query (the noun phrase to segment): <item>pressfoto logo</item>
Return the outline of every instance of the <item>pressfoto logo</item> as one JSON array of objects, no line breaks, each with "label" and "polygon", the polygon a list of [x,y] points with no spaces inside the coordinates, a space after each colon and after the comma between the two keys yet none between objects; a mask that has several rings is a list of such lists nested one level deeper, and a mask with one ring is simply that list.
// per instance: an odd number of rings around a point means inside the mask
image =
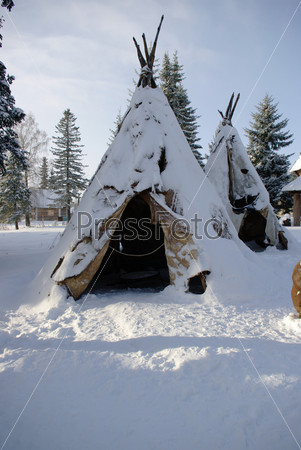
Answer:
[{"label": "pressfoto logo", "polygon": [[185,240],[192,234],[196,240],[201,240],[205,238],[211,240],[217,240],[223,233],[223,223],[215,218],[210,218],[205,221],[196,214],[189,222],[186,218],[175,219],[171,221],[164,220],[165,212],[157,212],[159,219],[160,226],[155,226],[152,222],[150,218],[128,218],[124,219],[112,218],[108,219],[96,218],[87,212],[79,211],[77,214],[77,237],[80,239],[87,234],[87,230],[92,230],[92,238],[98,240],[101,235],[105,234],[110,240],[118,240],[122,237],[123,240],[131,241],[136,240],[146,241],[152,239],[158,240],[162,239],[162,232],[167,228],[170,235],[175,239],[180,241]]}]

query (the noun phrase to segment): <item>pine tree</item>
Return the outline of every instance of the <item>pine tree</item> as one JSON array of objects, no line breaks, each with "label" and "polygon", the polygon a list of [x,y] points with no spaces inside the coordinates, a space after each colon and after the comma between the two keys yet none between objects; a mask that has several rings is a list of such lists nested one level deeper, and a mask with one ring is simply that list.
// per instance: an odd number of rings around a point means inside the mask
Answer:
[{"label": "pine tree", "polygon": [[49,177],[49,173],[48,162],[46,157],[43,157],[42,160],[42,164],[41,164],[39,173],[40,177],[40,186],[39,184],[40,189],[48,189]]},{"label": "pine tree", "polygon": [[177,52],[175,52],[171,61],[167,52],[164,54],[162,66],[160,73],[161,87],[168,100],[170,105],[174,112],[187,140],[195,156],[201,167],[204,167],[203,157],[198,150],[202,148],[198,143],[201,139],[197,137],[199,125],[197,123],[198,116],[196,114],[196,109],[191,107],[191,103],[188,97],[187,91],[183,86],[184,75],[183,70],[183,66],[179,64],[178,59]]},{"label": "pine tree", "polygon": [[71,206],[73,199],[78,199],[79,193],[85,189],[88,181],[84,176],[84,166],[82,162],[82,149],[83,145],[79,144],[81,140],[79,129],[75,124],[76,118],[71,111],[68,109],[64,111],[62,118],[56,127],[57,136],[53,137],[53,141],[55,145],[51,150],[54,156],[53,164],[54,174],[54,180],[59,189],[55,189],[59,196],[58,201],[67,208],[67,221],[69,221],[71,216]]},{"label": "pine tree", "polygon": [[289,146],[293,142],[292,135],[289,131],[283,131],[288,123],[288,119],[278,120],[283,116],[278,111],[278,103],[274,103],[273,97],[267,94],[256,108],[258,112],[252,113],[253,122],[250,122],[250,128],[244,130],[249,140],[248,147],[248,151],[251,161],[256,169],[270,195],[270,201],[276,212],[282,211],[287,213],[292,205],[292,198],[286,193],[281,192],[284,185],[288,183],[290,179],[288,172],[290,164],[289,159],[290,155],[279,154],[278,151],[282,148]]},{"label": "pine tree", "polygon": [[30,201],[30,190],[25,186],[24,177],[23,166],[18,158],[13,154],[11,154],[7,162],[6,174],[0,179],[0,220],[7,223],[14,223],[17,231],[19,228],[18,224],[22,217],[30,213],[31,208]]}]

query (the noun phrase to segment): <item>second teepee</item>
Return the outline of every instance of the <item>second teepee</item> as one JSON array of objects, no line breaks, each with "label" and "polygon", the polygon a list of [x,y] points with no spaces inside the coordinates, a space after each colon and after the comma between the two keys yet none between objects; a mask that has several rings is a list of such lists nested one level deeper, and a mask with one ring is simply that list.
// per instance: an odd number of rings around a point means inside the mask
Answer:
[{"label": "second teepee", "polygon": [[245,148],[236,129],[231,122],[239,97],[238,95],[233,106],[234,94],[233,92],[225,114],[220,111],[222,119],[217,130],[214,142],[211,148],[211,152],[205,167],[205,173],[218,192],[236,229],[241,240],[247,243],[255,243],[263,248],[269,245],[280,245],[287,249],[287,240],[270,203],[269,195],[261,179],[252,164]]}]

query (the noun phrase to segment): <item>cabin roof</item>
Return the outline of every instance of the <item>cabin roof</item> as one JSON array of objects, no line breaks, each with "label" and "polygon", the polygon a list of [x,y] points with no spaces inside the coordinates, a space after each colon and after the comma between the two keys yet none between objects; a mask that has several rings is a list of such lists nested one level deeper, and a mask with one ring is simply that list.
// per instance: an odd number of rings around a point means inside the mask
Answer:
[{"label": "cabin roof", "polygon": [[291,173],[301,170],[301,152],[299,156],[299,157],[296,162],[295,162],[290,170]]},{"label": "cabin roof", "polygon": [[301,193],[301,176],[288,183],[286,186],[283,187],[282,191],[285,192],[296,192],[300,191]]}]

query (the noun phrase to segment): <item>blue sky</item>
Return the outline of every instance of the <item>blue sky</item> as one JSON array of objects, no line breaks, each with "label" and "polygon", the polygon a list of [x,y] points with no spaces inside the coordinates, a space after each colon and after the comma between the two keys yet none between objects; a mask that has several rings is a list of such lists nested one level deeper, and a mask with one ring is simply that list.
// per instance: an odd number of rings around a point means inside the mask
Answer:
[{"label": "blue sky", "polygon": [[124,113],[129,95],[128,90],[133,88],[133,79],[137,77],[135,70],[139,67],[132,35],[141,43],[141,36],[144,31],[149,41],[153,40],[161,15],[165,14],[157,49],[157,56],[161,61],[164,53],[178,51],[179,62],[183,65],[186,78],[184,84],[192,104],[199,114],[199,134],[204,151],[208,153],[208,145],[219,122],[218,109],[224,110],[233,91],[242,94],[233,120],[245,144],[244,128],[248,126],[256,104],[269,92],[279,104],[279,112],[289,119],[288,129],[294,134],[294,143],[287,149],[287,153],[295,153],[291,160],[296,160],[301,150],[301,115],[300,111],[301,75],[301,5],[299,0],[150,0],[146,2],[135,0],[113,0],[109,2],[101,0],[51,0],[15,0],[15,6],[9,15],[1,8],[6,20],[2,32],[4,38],[0,56],[10,73],[16,77],[12,90],[17,106],[34,114],[39,125],[51,138],[65,108],[69,108],[76,115],[86,153],[87,175],[92,176],[104,152],[119,109]]}]

